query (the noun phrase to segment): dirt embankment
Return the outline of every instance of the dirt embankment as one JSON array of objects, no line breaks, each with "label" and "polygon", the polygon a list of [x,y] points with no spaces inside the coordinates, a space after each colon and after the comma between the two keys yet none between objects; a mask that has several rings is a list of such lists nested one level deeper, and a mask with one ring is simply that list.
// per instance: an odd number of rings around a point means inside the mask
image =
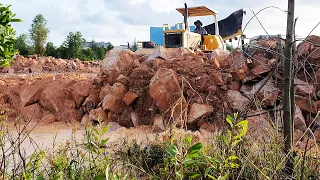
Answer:
[{"label": "dirt embankment", "polygon": [[[186,125],[190,129],[199,130],[204,133],[213,131],[224,126],[224,120],[227,115],[238,111],[249,120],[252,134],[260,134],[268,131],[273,128],[271,124],[275,125],[280,129],[282,125],[281,109],[282,105],[282,62],[277,62],[277,55],[269,51],[257,50],[252,53],[252,57],[248,58],[241,51],[235,51],[228,53],[216,50],[210,57],[200,52],[193,53],[180,49],[171,53],[159,47],[151,56],[140,56],[130,51],[109,51],[101,65],[101,70],[97,76],[93,77],[70,74],[59,74],[19,77],[0,77],[0,107],[10,119],[14,119],[21,115],[24,118],[32,118],[44,124],[58,121],[67,122],[76,121],[84,123],[93,122],[100,120],[107,122],[115,122],[124,127],[145,127],[152,132],[159,132],[167,129],[171,123],[179,127]],[[298,59],[297,64],[298,72],[295,80],[296,84],[296,105],[295,128],[297,137],[309,127],[313,130],[316,136],[320,136],[319,119],[315,118],[320,106],[320,91],[318,84],[320,73],[318,62],[320,62],[319,37],[311,36],[302,44],[298,45]],[[67,61],[48,58],[40,59],[22,59],[18,56],[12,68],[14,72],[29,73],[35,72],[32,67],[37,66],[41,67],[38,72],[66,72],[70,71],[83,72],[92,72],[100,68],[98,64],[75,61]],[[276,40],[260,42],[260,46],[277,51]],[[2,72],[10,71],[2,69]]]}]

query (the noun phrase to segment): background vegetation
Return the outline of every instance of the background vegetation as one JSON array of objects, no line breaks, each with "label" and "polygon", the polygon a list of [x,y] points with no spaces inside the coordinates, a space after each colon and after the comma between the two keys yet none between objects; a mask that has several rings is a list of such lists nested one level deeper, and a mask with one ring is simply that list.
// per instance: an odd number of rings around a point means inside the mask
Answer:
[{"label": "background vegetation", "polygon": [[47,42],[48,35],[50,31],[46,26],[47,25],[47,21],[42,14],[38,14],[34,19],[28,34],[27,33],[19,35],[14,42],[13,47],[18,50],[19,54],[25,56],[36,54],[43,56],[43,55],[66,59],[75,58],[82,60],[100,60],[104,59],[105,53],[109,50],[114,48],[111,42],[107,48],[103,47],[99,47],[94,40],[92,40],[89,47],[85,49],[85,43],[87,42],[82,36],[81,32],[70,32],[63,43],[58,47],[54,46],[53,42]]}]

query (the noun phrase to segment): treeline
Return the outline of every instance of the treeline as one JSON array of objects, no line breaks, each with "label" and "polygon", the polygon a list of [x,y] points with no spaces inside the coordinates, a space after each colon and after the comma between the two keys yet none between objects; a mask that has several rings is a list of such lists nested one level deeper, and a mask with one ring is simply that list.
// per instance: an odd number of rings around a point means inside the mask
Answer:
[{"label": "treeline", "polygon": [[43,56],[49,56],[66,59],[77,58],[81,60],[103,60],[107,51],[113,49],[113,45],[110,43],[107,48],[103,46],[99,46],[95,41],[91,41],[90,45],[87,47],[85,47],[86,41],[82,36],[81,32],[70,32],[63,43],[58,47],[54,46],[53,42],[47,42],[47,38],[50,31],[46,26],[47,22],[43,15],[39,14],[33,20],[29,33],[22,34],[18,37],[14,43],[14,47],[19,50],[19,54],[25,56],[29,55],[36,54]]}]

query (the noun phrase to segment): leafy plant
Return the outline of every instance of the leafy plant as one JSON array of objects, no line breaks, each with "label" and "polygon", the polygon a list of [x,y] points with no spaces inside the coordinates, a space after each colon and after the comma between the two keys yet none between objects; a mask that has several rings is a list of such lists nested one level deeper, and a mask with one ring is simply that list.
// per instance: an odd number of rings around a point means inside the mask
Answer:
[{"label": "leafy plant", "polygon": [[18,52],[14,47],[15,37],[16,33],[14,29],[12,28],[10,23],[15,22],[22,22],[22,20],[14,18],[16,15],[11,12],[10,7],[12,6],[4,6],[0,2],[0,66],[8,66],[10,61],[11,61],[13,56],[17,54]]},{"label": "leafy plant", "polygon": [[[230,169],[238,168],[239,166],[238,162],[239,160],[238,156],[236,154],[235,149],[240,142],[243,141],[243,137],[246,135],[248,128],[248,121],[246,120],[242,120],[238,122],[237,123],[238,117],[238,113],[234,113],[232,118],[229,114],[226,119],[226,120],[229,126],[226,131],[226,134],[218,137],[220,141],[222,141],[226,147],[221,157],[222,157],[220,161],[216,159],[211,157],[206,157],[209,161],[210,167],[207,168],[205,172],[205,176],[207,176],[212,179],[227,179],[229,175],[230,171]],[[216,172],[214,171],[218,171],[220,175],[216,178],[212,175],[210,175],[210,172]]]}]

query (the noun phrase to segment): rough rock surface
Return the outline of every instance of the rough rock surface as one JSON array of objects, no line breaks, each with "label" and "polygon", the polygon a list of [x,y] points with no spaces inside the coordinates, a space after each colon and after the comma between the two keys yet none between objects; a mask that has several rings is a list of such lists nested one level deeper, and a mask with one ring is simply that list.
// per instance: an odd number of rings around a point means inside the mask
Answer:
[{"label": "rough rock surface", "polygon": [[211,105],[203,104],[199,104],[195,103],[191,105],[191,107],[188,117],[188,122],[191,123],[195,123],[196,120],[200,120],[198,119],[201,118],[209,116],[213,111],[214,110],[212,106]]}]

